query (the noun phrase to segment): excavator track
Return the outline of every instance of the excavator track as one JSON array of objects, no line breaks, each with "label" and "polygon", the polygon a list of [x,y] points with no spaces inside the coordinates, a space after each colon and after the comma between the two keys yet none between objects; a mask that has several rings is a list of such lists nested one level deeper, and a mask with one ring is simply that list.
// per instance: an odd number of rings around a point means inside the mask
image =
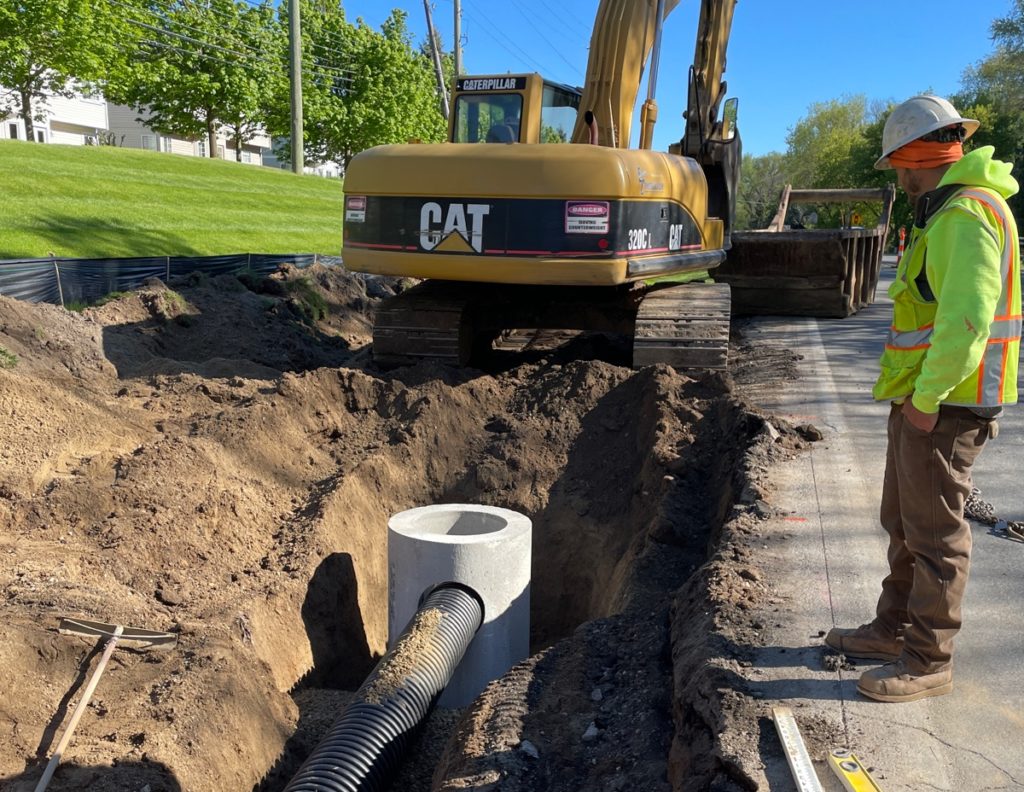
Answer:
[{"label": "excavator track", "polygon": [[463,367],[495,348],[505,351],[522,351],[532,348],[552,348],[583,332],[608,332],[633,336],[633,368],[662,363],[681,369],[715,370],[727,368],[730,313],[730,293],[728,285],[699,283],[638,289],[594,290],[561,287],[513,286],[436,281],[426,281],[383,303],[378,310],[373,333],[373,357],[379,365],[387,367],[431,360]]},{"label": "excavator track", "polygon": [[664,362],[678,369],[722,370],[727,368],[730,316],[730,290],[727,284],[690,283],[651,291],[643,297],[638,310],[634,332],[633,351],[633,368]]},{"label": "excavator track", "polygon": [[467,312],[472,299],[472,290],[451,287],[446,284],[427,281],[385,301],[377,312],[373,330],[373,355],[376,362],[383,366],[406,365],[428,359],[459,366],[467,365],[472,351],[472,329],[467,319]]}]

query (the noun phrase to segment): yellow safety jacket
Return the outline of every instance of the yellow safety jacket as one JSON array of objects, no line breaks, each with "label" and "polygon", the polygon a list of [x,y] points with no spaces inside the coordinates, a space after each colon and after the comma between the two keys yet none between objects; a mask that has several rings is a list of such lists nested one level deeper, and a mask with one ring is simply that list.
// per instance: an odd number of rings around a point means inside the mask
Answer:
[{"label": "yellow safety jacket", "polygon": [[[982,147],[964,156],[947,171],[937,190],[921,198],[913,231],[889,293],[893,300],[893,321],[881,360],[881,373],[872,392],[878,400],[899,399],[912,394],[913,405],[925,413],[936,413],[940,403],[990,408],[1017,402],[1017,376],[1021,331],[1021,277],[1019,239],[1016,223],[1004,200],[1017,192],[1018,184],[1010,174],[1011,165],[992,159],[993,147]],[[928,198],[938,205],[929,208]]]}]

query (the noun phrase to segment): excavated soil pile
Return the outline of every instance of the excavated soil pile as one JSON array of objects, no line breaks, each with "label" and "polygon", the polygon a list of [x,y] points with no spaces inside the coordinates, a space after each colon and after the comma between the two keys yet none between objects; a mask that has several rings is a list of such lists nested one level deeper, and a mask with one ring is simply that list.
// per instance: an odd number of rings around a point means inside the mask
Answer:
[{"label": "excavated soil pile", "polygon": [[[758,717],[734,671],[751,632],[743,611],[764,594],[748,545],[766,508],[756,481],[773,457],[791,453],[802,440],[743,405],[729,376],[689,378],[663,366],[636,371],[591,357],[602,345],[580,338],[561,348],[502,358],[485,370],[459,370],[428,364],[386,372],[375,368],[368,353],[370,315],[390,284],[318,267],[246,283],[230,276],[150,285],[81,314],[0,298],[0,571],[0,788],[31,790],[96,661],[94,642],[56,633],[59,616],[71,616],[177,633],[177,646],[164,653],[117,650],[65,754],[51,790],[280,790],[385,648],[387,607],[386,529],[389,515],[414,506],[445,502],[485,503],[518,510],[533,519],[532,642],[537,653],[495,684],[466,712],[434,715],[421,751],[440,750],[412,765],[398,787],[443,789],[508,790],[753,788],[749,768],[758,764],[756,739],[725,744],[729,724]],[[752,385],[786,372],[739,344],[736,370]]]}]

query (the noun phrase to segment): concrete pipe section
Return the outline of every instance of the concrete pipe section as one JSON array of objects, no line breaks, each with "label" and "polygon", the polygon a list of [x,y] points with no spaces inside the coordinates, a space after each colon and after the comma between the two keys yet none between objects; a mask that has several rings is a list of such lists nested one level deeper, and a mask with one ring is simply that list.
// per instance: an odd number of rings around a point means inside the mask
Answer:
[{"label": "concrete pipe section", "polygon": [[484,606],[484,621],[437,704],[443,707],[460,708],[471,703],[486,686],[529,655],[529,605],[532,523],[525,515],[506,509],[482,505],[448,504],[416,508],[393,515],[389,522],[389,647],[394,646],[402,630],[416,612],[424,592],[444,581],[462,584],[476,593]]}]

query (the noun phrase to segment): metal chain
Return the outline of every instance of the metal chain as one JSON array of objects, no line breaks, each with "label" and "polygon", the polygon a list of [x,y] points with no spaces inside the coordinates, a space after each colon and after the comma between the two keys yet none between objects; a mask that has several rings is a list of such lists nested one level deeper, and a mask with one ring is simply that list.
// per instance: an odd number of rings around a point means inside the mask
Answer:
[{"label": "metal chain", "polygon": [[989,503],[981,498],[981,491],[974,486],[965,503],[964,512],[966,518],[1001,529],[1005,536],[1009,539],[1024,542],[1024,521],[1007,521],[1000,518],[995,514],[994,507]]}]

